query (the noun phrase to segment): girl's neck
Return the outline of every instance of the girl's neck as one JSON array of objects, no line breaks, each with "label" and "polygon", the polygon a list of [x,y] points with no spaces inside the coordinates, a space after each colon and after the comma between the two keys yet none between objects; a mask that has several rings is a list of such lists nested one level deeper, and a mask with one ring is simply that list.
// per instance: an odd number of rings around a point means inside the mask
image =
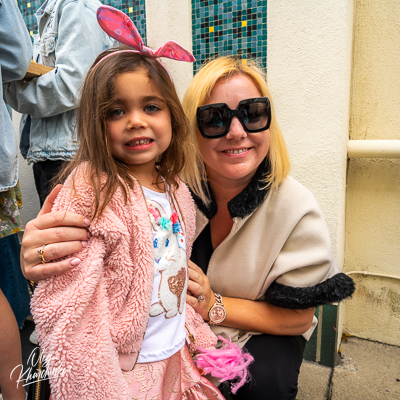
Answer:
[{"label": "girl's neck", "polygon": [[155,168],[151,170],[144,170],[140,168],[135,168],[130,174],[139,181],[140,185],[147,188],[157,192],[165,192],[166,190],[164,182],[160,178],[159,174]]},{"label": "girl's neck", "polygon": [[159,193],[165,193],[166,191],[165,183],[162,181],[158,182],[158,185],[156,180],[155,180],[152,182],[147,184],[143,184],[141,180],[139,180],[141,186]]},{"label": "girl's neck", "polygon": [[134,177],[138,179],[141,186],[154,191],[156,192],[165,193],[166,191],[165,183],[164,182],[158,174],[155,176],[151,177],[147,176],[142,178],[142,179],[136,176]]}]

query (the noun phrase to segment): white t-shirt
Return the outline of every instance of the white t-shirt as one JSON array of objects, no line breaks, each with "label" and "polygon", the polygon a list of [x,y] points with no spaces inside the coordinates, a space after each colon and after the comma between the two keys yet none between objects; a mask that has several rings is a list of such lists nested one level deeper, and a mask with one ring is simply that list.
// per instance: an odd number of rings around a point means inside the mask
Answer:
[{"label": "white t-shirt", "polygon": [[154,279],[151,303],[152,303],[149,320],[140,354],[137,363],[144,363],[167,359],[181,349],[185,343],[185,324],[186,296],[188,277],[185,236],[177,217],[176,211],[172,216],[171,202],[166,193],[159,193],[144,187],[143,190],[149,210],[149,214],[152,224],[154,252]]}]

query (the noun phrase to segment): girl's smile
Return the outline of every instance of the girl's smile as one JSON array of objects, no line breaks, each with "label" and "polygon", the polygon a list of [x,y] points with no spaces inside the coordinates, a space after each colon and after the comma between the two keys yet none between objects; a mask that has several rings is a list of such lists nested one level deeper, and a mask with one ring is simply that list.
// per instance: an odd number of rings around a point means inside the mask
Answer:
[{"label": "girl's smile", "polygon": [[152,139],[148,138],[136,138],[126,143],[126,145],[125,146],[132,150],[134,150],[138,151],[148,149],[154,142]]},{"label": "girl's smile", "polygon": [[124,73],[116,77],[117,101],[110,106],[107,124],[108,132],[108,145],[111,152],[114,157],[128,166],[136,177],[146,174],[151,176],[156,172],[155,163],[156,158],[166,150],[171,142],[172,134],[170,111],[161,94],[153,82],[144,71],[140,71]]}]

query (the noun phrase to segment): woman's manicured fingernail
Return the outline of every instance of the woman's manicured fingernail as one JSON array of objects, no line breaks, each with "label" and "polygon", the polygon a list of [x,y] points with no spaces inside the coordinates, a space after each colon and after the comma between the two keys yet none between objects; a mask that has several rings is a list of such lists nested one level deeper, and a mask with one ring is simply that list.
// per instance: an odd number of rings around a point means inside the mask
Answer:
[{"label": "woman's manicured fingernail", "polygon": [[76,266],[80,264],[81,260],[78,258],[76,258],[72,260],[71,259],[70,264],[72,266]]},{"label": "woman's manicured fingernail", "polygon": [[87,245],[88,243],[89,242],[85,241],[80,242],[82,243],[82,247],[84,247],[84,249]]},{"label": "woman's manicured fingernail", "polygon": [[92,235],[90,232],[87,232],[88,239],[90,239]]},{"label": "woman's manicured fingernail", "polygon": [[86,218],[85,217],[84,222],[85,224],[89,226],[90,224],[90,220]]}]

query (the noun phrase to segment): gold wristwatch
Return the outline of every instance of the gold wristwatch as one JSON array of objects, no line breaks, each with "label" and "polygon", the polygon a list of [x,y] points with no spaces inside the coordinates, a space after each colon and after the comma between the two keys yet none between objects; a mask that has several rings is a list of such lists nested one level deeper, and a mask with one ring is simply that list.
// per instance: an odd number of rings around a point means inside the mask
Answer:
[{"label": "gold wristwatch", "polygon": [[225,310],[221,295],[214,293],[215,298],[215,302],[213,306],[210,309],[208,313],[210,321],[209,322],[210,325],[217,325],[221,324],[224,320],[226,316],[226,310]]}]

